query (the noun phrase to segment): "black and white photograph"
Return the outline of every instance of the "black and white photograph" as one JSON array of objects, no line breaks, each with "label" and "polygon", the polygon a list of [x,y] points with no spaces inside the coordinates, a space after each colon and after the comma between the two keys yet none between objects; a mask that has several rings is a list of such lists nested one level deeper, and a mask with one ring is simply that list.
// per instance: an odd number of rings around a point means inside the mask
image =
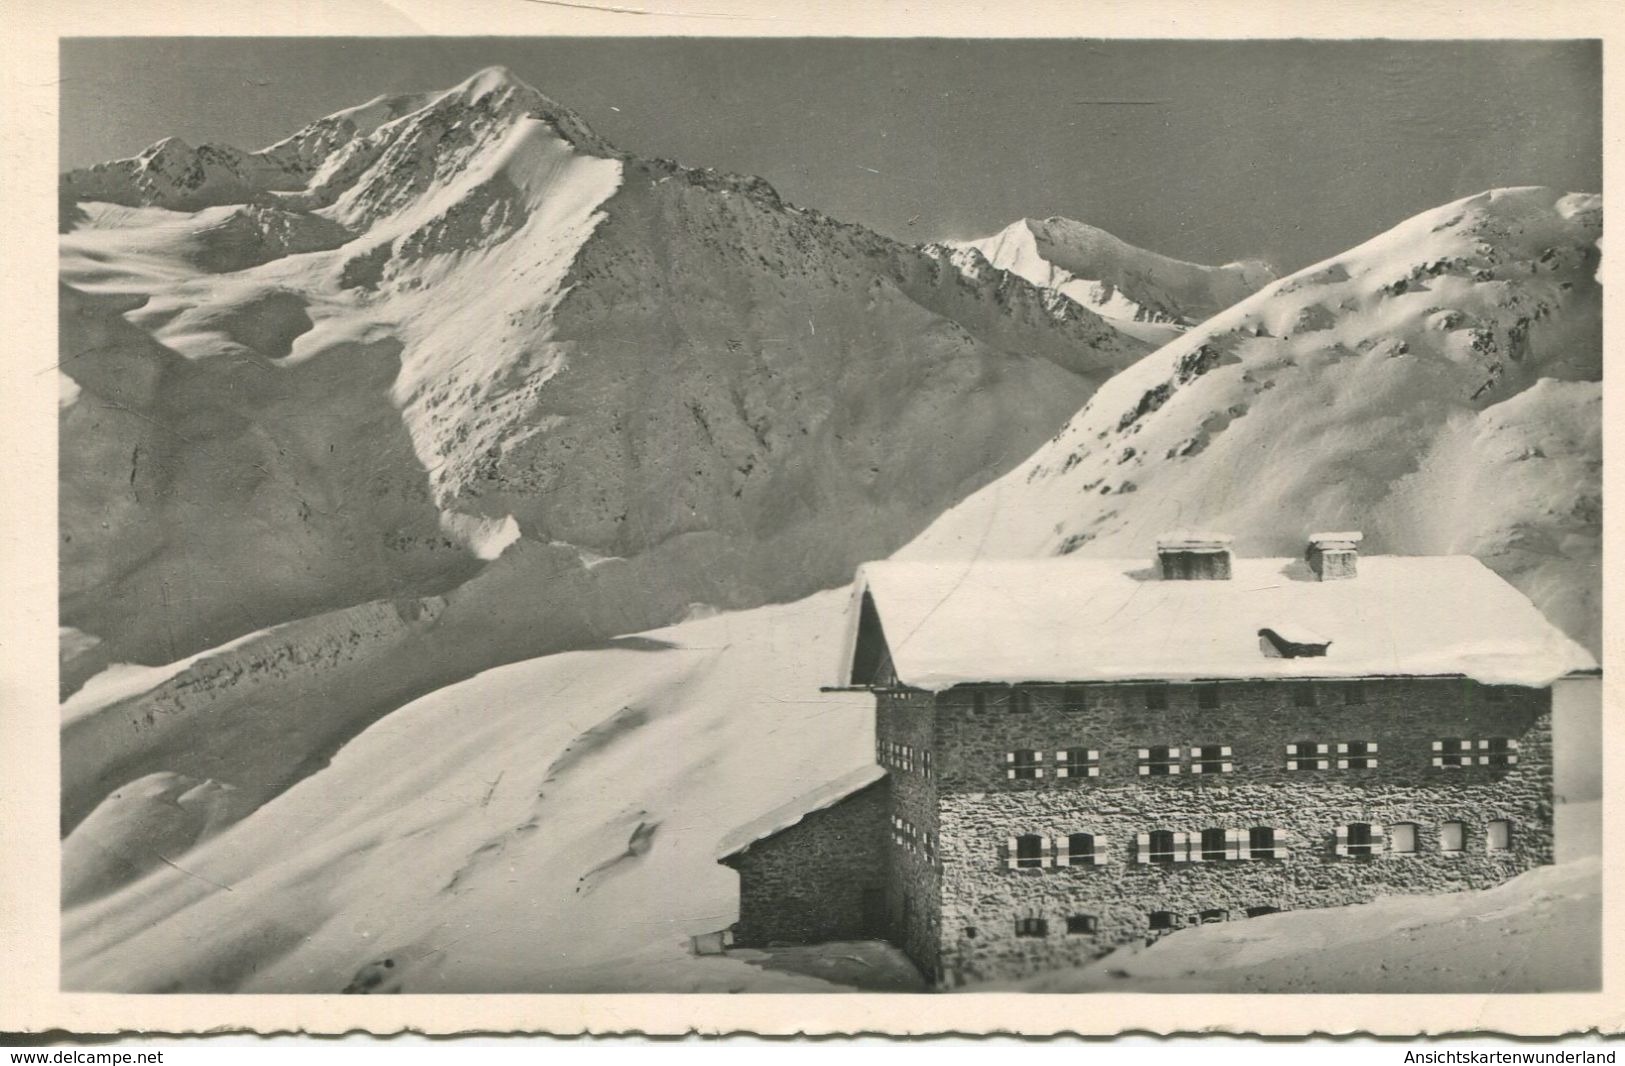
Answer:
[{"label": "black and white photograph", "polygon": [[1105,994],[1222,995],[1557,995],[1603,991],[1603,41],[1579,37],[1090,37],[1061,38],[689,36],[63,36],[58,53],[54,350],[13,352],[57,394],[54,557],[56,672],[59,992],[121,996],[791,993],[978,999],[977,993]]}]

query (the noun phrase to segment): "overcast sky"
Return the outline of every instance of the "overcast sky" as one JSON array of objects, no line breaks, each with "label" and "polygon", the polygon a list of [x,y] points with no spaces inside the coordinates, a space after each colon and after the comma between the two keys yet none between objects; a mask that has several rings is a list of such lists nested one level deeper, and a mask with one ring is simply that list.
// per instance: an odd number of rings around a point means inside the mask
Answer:
[{"label": "overcast sky", "polygon": [[631,153],[764,176],[788,199],[909,241],[982,235],[1025,215],[1076,217],[1159,252],[1209,263],[1262,255],[1287,271],[1339,252],[1428,207],[1495,186],[1536,184],[1601,191],[1601,54],[1593,42],[1249,42],[480,38],[292,39],[73,39],[63,43],[61,164],[65,169],[134,153],[163,136],[260,148],[317,117],[383,93],[445,88],[485,65],[500,64],[579,113],[607,139]]}]

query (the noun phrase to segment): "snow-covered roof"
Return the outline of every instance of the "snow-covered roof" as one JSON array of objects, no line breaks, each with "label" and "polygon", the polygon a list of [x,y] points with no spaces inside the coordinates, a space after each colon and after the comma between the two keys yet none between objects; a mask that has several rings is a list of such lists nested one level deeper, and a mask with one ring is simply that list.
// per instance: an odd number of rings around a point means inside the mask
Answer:
[{"label": "snow-covered roof", "polygon": [[[935,692],[963,683],[1066,682],[1290,677],[1465,676],[1487,683],[1544,686],[1568,674],[1597,669],[1592,655],[1553,626],[1522,594],[1471,556],[1365,556],[1355,578],[1320,582],[1300,559],[1234,559],[1231,580],[1164,580],[1146,561],[1066,558],[1022,561],[876,562],[860,567],[849,612],[840,684],[861,684],[876,641],[883,638],[899,683]],[[1311,633],[1330,644],[1325,656],[1280,658],[1265,655],[1258,636],[1261,630]],[[875,611],[862,610],[867,597]]]},{"label": "snow-covered roof", "polygon": [[877,764],[869,764],[825,783],[766,813],[762,816],[733,830],[718,843],[718,861],[723,861],[747,850],[757,842],[779,833],[797,824],[809,815],[832,806],[884,778],[888,771]]}]

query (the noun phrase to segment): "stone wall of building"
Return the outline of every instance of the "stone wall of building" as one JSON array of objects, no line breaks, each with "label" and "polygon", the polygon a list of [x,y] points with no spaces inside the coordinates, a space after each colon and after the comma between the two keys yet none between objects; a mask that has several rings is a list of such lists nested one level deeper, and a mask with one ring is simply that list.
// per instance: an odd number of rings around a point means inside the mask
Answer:
[{"label": "stone wall of building", "polygon": [[[929,693],[894,690],[877,694],[876,727],[879,754],[890,773],[890,816],[900,818],[911,831],[898,835],[895,826],[888,826],[890,940],[904,950],[930,981],[937,974],[941,928],[941,893],[935,733],[935,698]],[[887,745],[906,745],[911,755],[907,766],[895,764],[895,748]]]},{"label": "stone wall of building", "polygon": [[891,851],[889,778],[883,778],[829,807],[808,814],[801,821],[724,860],[740,873],[739,921],[735,926],[735,943],[741,946],[878,938],[889,932],[885,906],[889,893]]},{"label": "stone wall of building", "polygon": [[[942,892],[941,962],[948,981],[1011,976],[1087,961],[1118,945],[1147,938],[1152,912],[1171,912],[1183,925],[1215,911],[1232,920],[1258,908],[1332,907],[1395,892],[1441,892],[1492,885],[1552,859],[1550,693],[1545,690],[1486,691],[1480,686],[1453,680],[1365,681],[1359,703],[1345,704],[1339,685],[1319,685],[1317,707],[1298,706],[1292,689],[1281,683],[1226,683],[1215,707],[1199,708],[1196,686],[1169,685],[1166,709],[1147,709],[1142,687],[1091,686],[1083,710],[1065,710],[1058,689],[1042,692],[1025,712],[985,693],[980,712],[961,689],[940,696],[935,735]],[[1137,861],[1137,834],[1160,828],[1198,839],[1203,828],[1247,829],[1269,825],[1285,835],[1286,858],[1145,864]],[[1079,831],[1105,837],[1107,861],[1101,865],[1008,869],[1005,841],[1028,832],[1057,839]],[[1188,757],[1179,776],[1139,776],[1138,749],[1156,745],[1229,745],[1232,773],[1191,775]],[[1416,825],[1417,851],[1345,858],[1335,854],[1336,828],[1351,822]],[[1432,741],[1447,737],[1473,739],[1507,737],[1521,742],[1515,767],[1434,768]],[[1070,746],[1100,750],[1100,777],[1054,777],[1053,754]],[[1331,744],[1332,769],[1287,771],[1285,745],[1305,740]],[[1009,780],[1004,752],[1018,749],[1046,750],[1044,778]],[[1337,741],[1377,742],[1376,768],[1335,770]],[[1458,854],[1441,853],[1438,830],[1446,820],[1465,823],[1464,847]],[[1507,819],[1514,829],[1508,850],[1489,853],[1486,835],[1490,819]],[[1045,936],[1017,936],[1018,918],[1044,918]],[[1068,916],[1092,916],[1094,931],[1068,933]]]}]

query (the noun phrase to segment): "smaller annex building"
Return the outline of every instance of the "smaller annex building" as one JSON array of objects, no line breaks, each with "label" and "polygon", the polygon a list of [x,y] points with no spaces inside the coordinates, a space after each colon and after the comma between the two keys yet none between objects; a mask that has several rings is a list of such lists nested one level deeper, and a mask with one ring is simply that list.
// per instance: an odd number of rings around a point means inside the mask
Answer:
[{"label": "smaller annex building", "polygon": [[1117,946],[1195,923],[1367,901],[1381,894],[1443,892],[1494,885],[1553,858],[1551,687],[1563,678],[1599,672],[1590,655],[1550,624],[1524,596],[1472,557],[1361,556],[1359,533],[1313,534],[1302,558],[1236,558],[1224,535],[1185,532],[1162,537],[1151,559],[867,563],[856,577],[838,686],[876,694],[876,761],[731,834],[719,860],[740,872],[739,945],[880,937],[899,945],[936,985],[1009,977],[1096,958]]}]

